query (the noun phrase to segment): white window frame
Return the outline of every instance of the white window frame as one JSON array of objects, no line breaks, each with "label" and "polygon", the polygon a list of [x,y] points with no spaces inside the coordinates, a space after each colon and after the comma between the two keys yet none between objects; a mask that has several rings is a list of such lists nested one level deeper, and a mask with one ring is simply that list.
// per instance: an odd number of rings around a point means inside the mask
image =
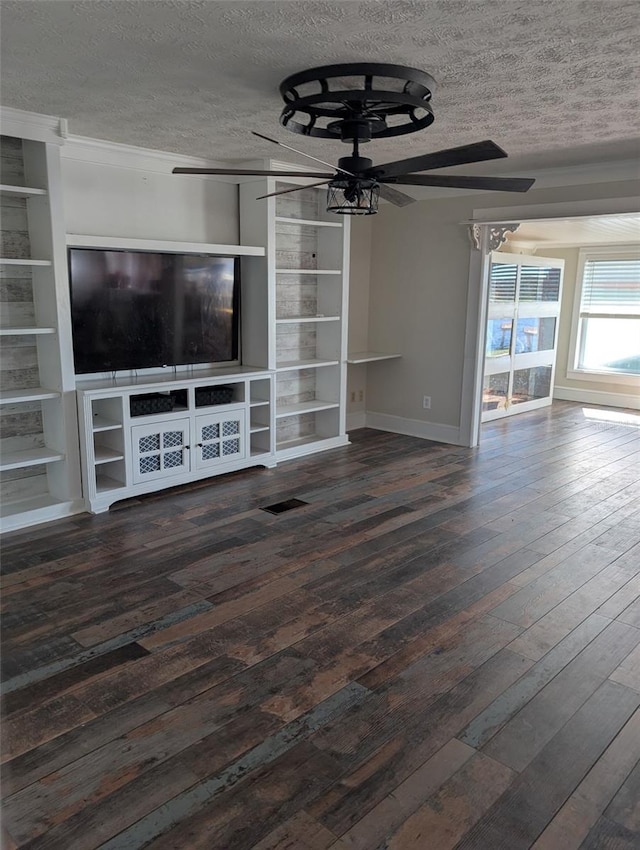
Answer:
[{"label": "white window frame", "polygon": [[627,244],[584,248],[579,249],[573,305],[566,377],[570,379],[640,387],[640,376],[591,369],[579,368],[578,363],[579,349],[578,351],[581,306],[585,263],[590,260],[623,259],[636,259],[640,254],[640,247]]}]

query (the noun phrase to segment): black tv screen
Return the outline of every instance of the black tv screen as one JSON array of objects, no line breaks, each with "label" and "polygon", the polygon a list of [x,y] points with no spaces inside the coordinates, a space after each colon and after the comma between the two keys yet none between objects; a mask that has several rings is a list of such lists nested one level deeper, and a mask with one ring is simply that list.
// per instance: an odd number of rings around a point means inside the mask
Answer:
[{"label": "black tv screen", "polygon": [[239,294],[239,258],[151,252],[69,248],[69,255],[74,361],[76,373],[80,374],[181,365],[228,362],[238,360]]}]

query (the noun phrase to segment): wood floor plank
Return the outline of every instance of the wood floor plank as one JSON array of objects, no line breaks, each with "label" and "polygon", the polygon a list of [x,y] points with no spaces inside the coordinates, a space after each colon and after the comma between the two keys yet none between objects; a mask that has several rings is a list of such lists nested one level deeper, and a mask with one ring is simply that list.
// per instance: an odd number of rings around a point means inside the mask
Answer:
[{"label": "wood floor plank", "polygon": [[256,844],[254,844],[251,850],[325,850],[335,844],[336,836],[312,818],[305,811],[300,811],[295,815]]},{"label": "wood floor plank", "polygon": [[483,747],[483,752],[521,772],[583,704],[602,684],[619,664],[640,642],[640,631],[614,621],[609,624],[551,681],[496,735]]},{"label": "wood floor plank", "polygon": [[635,824],[628,804],[634,793],[634,782],[628,774],[637,766],[638,781],[635,791],[640,793],[640,712],[636,711],[583,780],[577,787],[532,846],[532,850],[555,850],[561,846],[564,850],[577,850],[605,810],[621,785],[627,780],[627,790],[617,794],[615,806],[613,801],[607,811],[607,816],[626,827],[640,829],[640,795],[635,796],[638,818]]},{"label": "wood floor plank", "polygon": [[506,650],[502,650],[425,710],[417,703],[413,712],[409,706],[400,714],[395,713],[383,695],[336,727],[318,733],[312,738],[319,747],[341,756],[346,765],[344,774],[337,783],[309,807],[309,812],[340,836],[423,764],[501,692],[519,678],[531,666],[531,662]]},{"label": "wood floor plank", "polygon": [[640,644],[622,661],[621,665],[610,674],[610,679],[640,692]]},{"label": "wood floor plank", "polygon": [[516,779],[509,788],[465,835],[458,845],[458,850],[527,850],[558,811],[640,704],[640,695],[614,683],[605,682]]},{"label": "wood floor plank", "polygon": [[640,844],[640,832],[636,830],[630,830],[621,825],[602,817],[598,821],[580,847],[580,850],[601,850],[605,848],[609,850],[636,850]]},{"label": "wood floor plank", "polygon": [[[638,846],[638,728],[640,637],[640,429],[585,416],[585,406],[559,401],[548,407],[484,425],[481,446],[472,449],[367,429],[350,432],[350,445],[264,470],[247,470],[121,502],[102,515],[79,515],[3,537],[1,621],[4,679],[3,842],[17,850],[198,850],[331,850],[434,849],[541,850]],[[294,496],[309,504],[276,517],[261,508]]]},{"label": "wood floor plank", "polygon": [[450,850],[507,788],[511,783],[514,774],[510,769],[477,752],[473,757],[442,786],[440,790],[404,822],[402,826],[387,840],[386,847],[390,850],[408,850],[429,844],[442,850]]},{"label": "wood floor plank", "polygon": [[[607,818],[633,831],[640,833],[640,757],[639,759],[604,813]],[[638,736],[631,746],[637,748]]]},{"label": "wood floor plank", "polygon": [[574,630],[542,659],[535,664],[515,683],[505,690],[458,735],[460,740],[474,747],[482,747],[513,717],[522,709],[596,637],[611,621],[594,614]]},{"label": "wood floor plank", "polygon": [[374,807],[341,837],[339,847],[345,850],[368,850],[386,841],[390,835],[398,830],[406,820],[460,768],[475,754],[475,750],[453,738]]}]

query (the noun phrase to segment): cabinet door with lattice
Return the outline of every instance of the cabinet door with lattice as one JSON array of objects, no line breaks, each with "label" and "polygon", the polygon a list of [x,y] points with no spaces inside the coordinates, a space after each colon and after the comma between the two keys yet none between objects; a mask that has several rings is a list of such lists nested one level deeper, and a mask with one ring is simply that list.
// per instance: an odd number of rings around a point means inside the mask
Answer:
[{"label": "cabinet door with lattice", "polygon": [[195,464],[197,470],[244,458],[246,454],[246,411],[243,406],[231,409],[227,408],[224,412],[205,414],[196,417],[196,431]]},{"label": "cabinet door with lattice", "polygon": [[138,483],[179,474],[190,470],[190,454],[189,449],[190,419],[185,418],[162,421],[157,423],[136,425],[131,428],[132,438],[133,482]]}]

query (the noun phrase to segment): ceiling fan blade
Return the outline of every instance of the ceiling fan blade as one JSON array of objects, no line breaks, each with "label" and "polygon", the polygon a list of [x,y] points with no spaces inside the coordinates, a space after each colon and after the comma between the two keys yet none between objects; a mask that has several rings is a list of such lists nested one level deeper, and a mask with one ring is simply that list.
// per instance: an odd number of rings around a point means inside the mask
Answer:
[{"label": "ceiling fan blade", "polygon": [[353,177],[352,173],[318,158],[310,155],[298,150],[295,148],[277,140],[264,135],[255,131],[251,131],[253,135],[294,152],[300,155],[313,160],[337,171]]},{"label": "ceiling fan blade", "polygon": [[172,174],[211,175],[255,176],[280,177],[321,177],[331,179],[334,175],[319,172],[254,170],[234,169],[194,168],[177,167],[173,169]]},{"label": "ceiling fan blade", "polygon": [[426,154],[419,156],[375,166],[364,172],[363,176],[372,177],[378,180],[414,172],[478,162],[507,156],[506,152],[496,144],[489,140]]},{"label": "ceiling fan blade", "polygon": [[397,206],[402,207],[414,203],[416,199],[385,184],[379,184],[379,193],[382,198]]},{"label": "ceiling fan blade", "polygon": [[410,174],[396,177],[391,182],[405,185],[428,186],[452,188],[461,188],[494,191],[519,192],[526,192],[534,184],[535,180],[531,178],[512,178],[453,175],[414,175]]},{"label": "ceiling fan blade", "polygon": [[323,185],[325,185],[330,182],[331,178],[316,183],[298,186],[291,188],[270,193],[261,196],[257,196],[256,200],[261,199],[267,198],[288,193]]}]

